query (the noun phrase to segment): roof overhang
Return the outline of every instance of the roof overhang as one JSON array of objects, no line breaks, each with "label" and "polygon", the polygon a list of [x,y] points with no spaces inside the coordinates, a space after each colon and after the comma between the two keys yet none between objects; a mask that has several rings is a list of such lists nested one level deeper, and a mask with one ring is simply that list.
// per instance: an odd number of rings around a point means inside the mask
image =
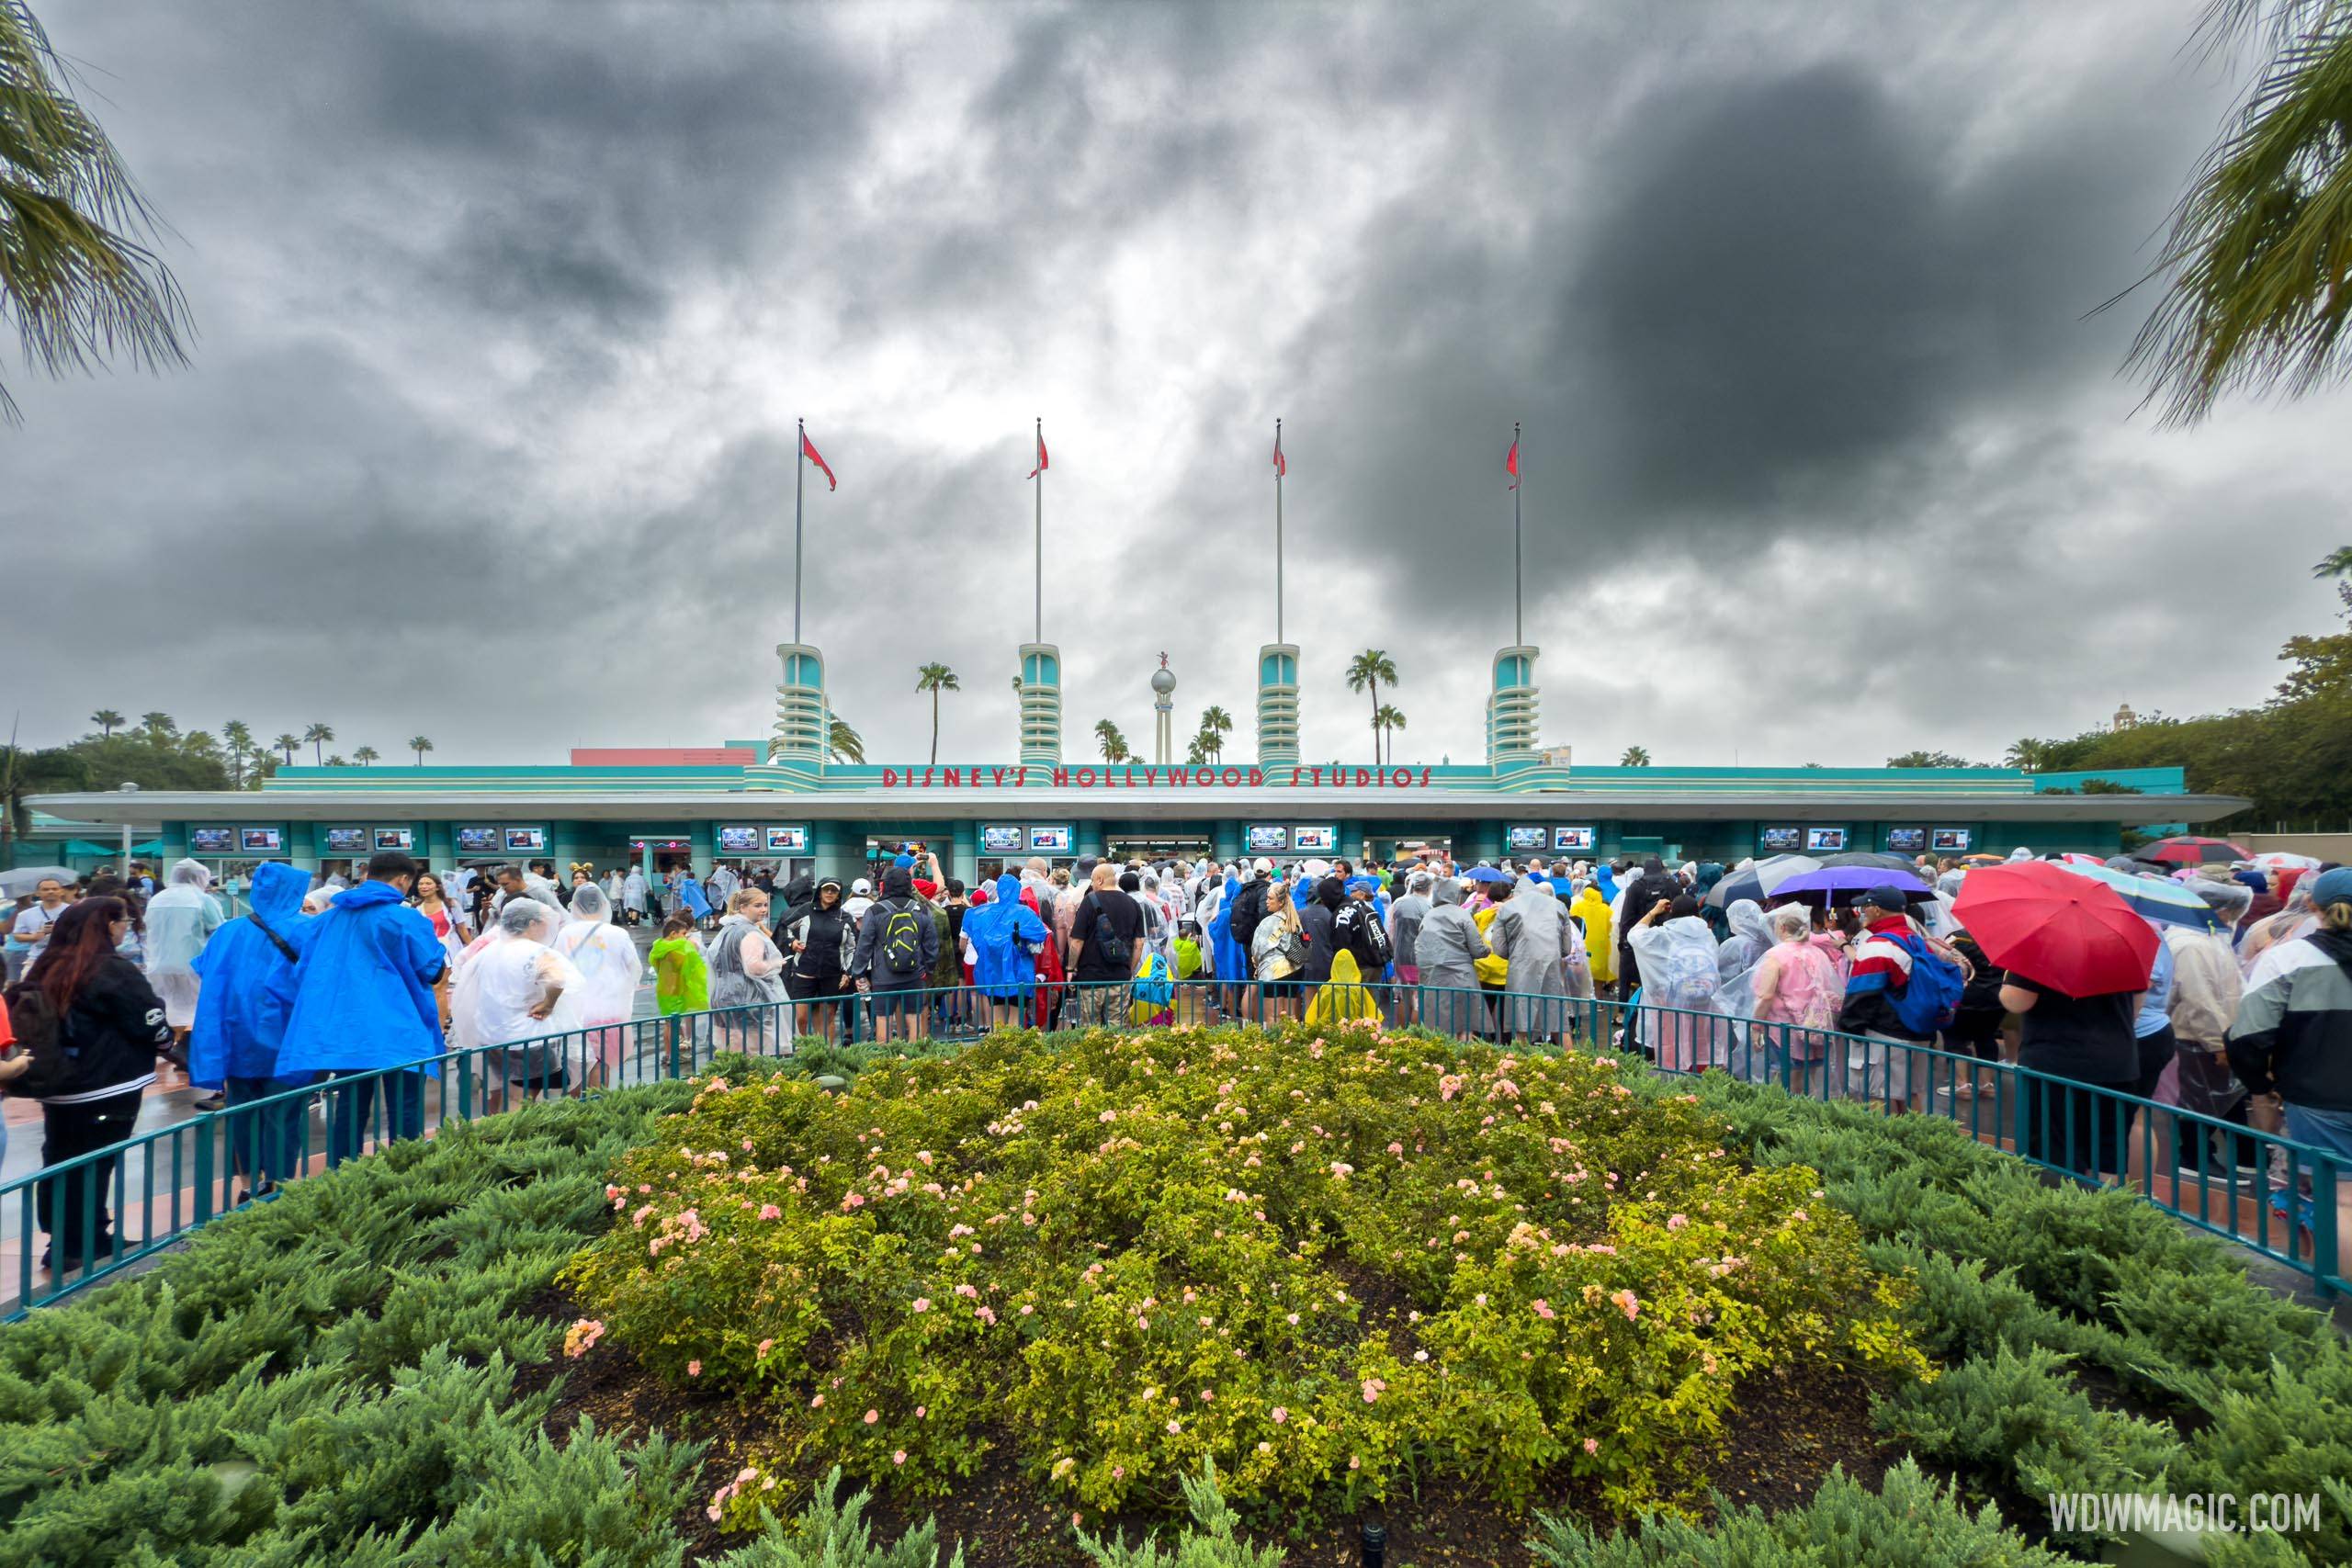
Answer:
[{"label": "roof overhang", "polygon": [[2002,795],[1904,794],[1883,791],[1778,796],[1713,792],[1527,793],[1436,790],[1156,788],[1152,789],[907,789],[811,792],[435,792],[384,790],[89,793],[33,797],[38,808],[85,824],[184,822],[542,821],[865,821],[1093,819],[1180,821],[1222,818],[1424,822],[1502,819],[1530,823],[1751,819],[1795,822],[1894,821],[1921,824],[1996,821],[2207,823],[2246,810],[2250,801],[2228,795]]}]

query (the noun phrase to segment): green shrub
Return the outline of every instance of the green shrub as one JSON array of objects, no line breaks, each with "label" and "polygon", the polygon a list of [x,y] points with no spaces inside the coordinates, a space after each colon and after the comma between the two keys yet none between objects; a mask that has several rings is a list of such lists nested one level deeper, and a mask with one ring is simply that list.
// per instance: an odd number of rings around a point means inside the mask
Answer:
[{"label": "green shrub", "polygon": [[1773,1514],[1716,1498],[1717,1521],[1709,1528],[1669,1517],[1646,1517],[1636,1529],[1605,1537],[1588,1527],[1539,1515],[1539,1534],[1527,1543],[1534,1559],[1551,1568],[2057,1568],[2070,1560],[2028,1545],[2005,1527],[1991,1506],[1971,1514],[1945,1489],[1906,1461],[1890,1471],[1875,1494],[1835,1470],[1807,1505]]},{"label": "green shrub", "polygon": [[1209,1461],[1199,1477],[1185,1475],[1180,1478],[1192,1527],[1181,1532],[1174,1546],[1165,1548],[1149,1539],[1129,1546],[1122,1535],[1106,1541],[1081,1529],[1076,1531],[1080,1547],[1099,1568],[1282,1568],[1284,1553],[1278,1548],[1251,1546],[1237,1539],[1239,1518],[1222,1495],[1214,1462]]},{"label": "green shrub", "polygon": [[[885,1548],[874,1544],[863,1514],[871,1494],[860,1490],[845,1501],[837,1501],[842,1477],[837,1466],[815,1487],[810,1502],[788,1524],[763,1511],[759,1538],[718,1559],[719,1568],[939,1568],[936,1522],[928,1519]],[[947,1568],[963,1568],[960,1545],[948,1560]]]},{"label": "green shrub", "polygon": [[[1523,1499],[1543,1470],[1589,1475],[1612,1503],[1630,1507],[1677,1488],[1751,1372],[1828,1361],[1925,1372],[1896,1318],[1901,1292],[1868,1269],[1855,1230],[1799,1167],[1758,1172],[1725,1156],[1722,1126],[1686,1095],[1638,1101],[1614,1060],[1501,1055],[1355,1028],[1328,1036],[1179,1029],[1140,1037],[1095,1032],[1042,1050],[1035,1035],[1001,1035],[957,1053],[873,1063],[838,1097],[786,1075],[740,1084],[719,1077],[615,1175],[612,1228],[567,1271],[587,1311],[657,1372],[775,1401],[780,1447],[751,1457],[762,1479],[818,1457],[865,1478],[935,1493],[978,1462],[982,1429],[1004,1420],[1039,1482],[1091,1509],[1172,1495],[1178,1479],[1214,1461],[1237,1497],[1378,1495],[1415,1457]],[[1403,1321],[1367,1322],[1361,1280],[1370,1276],[1404,1295]],[[739,1493],[727,1506],[739,1527],[756,1519],[756,1499]]]}]

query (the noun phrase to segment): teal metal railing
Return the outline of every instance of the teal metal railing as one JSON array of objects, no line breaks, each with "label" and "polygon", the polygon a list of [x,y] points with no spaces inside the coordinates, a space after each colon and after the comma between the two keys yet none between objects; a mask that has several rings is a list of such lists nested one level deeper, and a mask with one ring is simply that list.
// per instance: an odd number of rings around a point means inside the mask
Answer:
[{"label": "teal metal railing", "polygon": [[[269,1198],[284,1183],[447,1122],[494,1113],[522,1099],[693,1077],[721,1052],[779,1056],[801,1041],[842,1043],[976,1039],[999,1027],[1152,1029],[1173,1023],[1277,1023],[1303,1017],[1319,988],[1294,982],[1179,981],[1166,1004],[1146,1006],[1121,982],[1034,987],[1004,999],[975,987],[906,990],[677,1014],[442,1054],[409,1066],[339,1075],[284,1089],[86,1153],[0,1185],[0,1247],[14,1248],[0,1274],[0,1316],[12,1318],[124,1271],[224,1213]],[[1926,1045],[1600,999],[1510,996],[1495,990],[1374,984],[1355,988],[1384,1025],[1539,1048],[1641,1051],[1669,1074],[1717,1070],[1799,1095],[1941,1116],[2066,1179],[2129,1183],[2168,1213],[2307,1276],[2324,1297],[2346,1289],[2335,1194],[2352,1174],[2339,1157],[2272,1132],[2000,1062]]]}]

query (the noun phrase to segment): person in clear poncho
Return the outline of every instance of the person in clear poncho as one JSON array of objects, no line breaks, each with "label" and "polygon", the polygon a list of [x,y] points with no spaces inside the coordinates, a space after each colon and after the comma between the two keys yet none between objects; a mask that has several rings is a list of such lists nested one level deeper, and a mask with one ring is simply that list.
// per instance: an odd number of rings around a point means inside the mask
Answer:
[{"label": "person in clear poncho", "polygon": [[1420,988],[1417,1006],[1422,1023],[1445,1033],[1467,1037],[1483,1027],[1487,1012],[1479,984],[1476,960],[1489,953],[1485,934],[1465,907],[1464,883],[1451,877],[1439,879],[1430,890],[1431,907],[1422,920],[1416,944]]},{"label": "person in clear poncho", "polygon": [[612,908],[605,890],[591,882],[574,889],[570,908],[571,918],[551,944],[580,971],[579,1006],[582,1026],[593,1032],[582,1053],[588,1075],[600,1086],[620,1062],[628,1033],[624,1026],[632,1016],[642,964],[631,938],[612,920]]},{"label": "person in clear poncho", "polygon": [[501,911],[493,930],[469,948],[451,991],[451,1043],[459,1052],[492,1046],[481,1057],[489,1075],[487,1096],[491,1110],[503,1108],[506,1084],[519,1085],[526,1096],[539,1091],[560,1092],[571,1080],[571,1068],[581,1051],[576,1040],[557,1039],[581,1028],[579,969],[549,944],[560,929],[563,917],[553,906],[525,898],[512,898]]},{"label": "person in clear poncho", "polygon": [[209,870],[192,859],[182,859],[169,869],[166,886],[153,896],[146,904],[146,964],[149,981],[164,1006],[165,1019],[178,1046],[183,1046],[196,1015],[199,981],[191,964],[225,918],[220,905],[208,890],[211,880]]},{"label": "person in clear poncho", "polygon": [[2242,975],[2250,980],[2262,955],[2279,945],[2317,931],[2321,919],[2312,893],[2317,878],[2304,874],[2296,878],[2278,910],[2254,921],[2246,930],[2236,949]]},{"label": "person in clear poncho", "polygon": [[1592,996],[1592,980],[1583,938],[1558,898],[1549,895],[1532,876],[1521,874],[1512,897],[1500,907],[1487,933],[1488,949],[1509,962],[1504,992],[1504,1034],[1525,1036],[1532,1041],[1566,1043],[1571,1026],[1568,1000]]},{"label": "person in clear poncho", "polygon": [[1744,1012],[1761,1025],[1754,1054],[1757,1068],[1773,1081],[1784,1080],[1792,1091],[1817,1098],[1829,1032],[1833,1032],[1844,995],[1844,981],[1833,958],[1812,940],[1812,912],[1801,904],[1788,904],[1770,911],[1764,919],[1772,943],[1749,970],[1724,987],[1726,992],[1737,992]]},{"label": "person in clear poncho", "polygon": [[1725,982],[1753,967],[1773,943],[1762,907],[1757,900],[1743,898],[1731,901],[1724,912],[1731,933],[1718,944],[1718,974]]},{"label": "person in clear poncho", "polygon": [[1723,1064],[1727,1051],[1727,1023],[1716,1010],[1716,998],[1723,982],[1717,965],[1718,942],[1700,913],[1698,900],[1686,893],[1670,900],[1660,898],[1640,915],[1628,936],[1641,981],[1640,1037],[1661,1068],[1694,1072]]}]

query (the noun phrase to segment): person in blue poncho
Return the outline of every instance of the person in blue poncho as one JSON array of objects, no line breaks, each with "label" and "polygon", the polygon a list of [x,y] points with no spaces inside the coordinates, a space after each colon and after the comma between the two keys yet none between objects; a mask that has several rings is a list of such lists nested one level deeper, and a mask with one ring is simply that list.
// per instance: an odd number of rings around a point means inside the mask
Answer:
[{"label": "person in blue poncho", "polygon": [[252,913],[221,924],[191,964],[202,983],[187,1046],[189,1079],[201,1088],[221,1090],[230,1108],[229,1138],[233,1166],[255,1196],[270,1195],[278,1182],[298,1174],[305,1107],[301,1100],[289,1100],[257,1111],[238,1111],[236,1107],[300,1087],[305,1078],[281,1078],[277,1063],[288,1021],[288,998],[280,983],[290,984],[297,935],[312,919],[300,913],[310,874],[273,861],[256,867],[251,889]]},{"label": "person in blue poncho", "polygon": [[1229,867],[1224,879],[1222,894],[1207,927],[1212,941],[1214,972],[1220,984],[1222,1009],[1229,1016],[1239,1016],[1243,1003],[1243,990],[1251,979],[1250,957],[1233,931],[1233,918],[1244,884],[1237,867]]},{"label": "person in blue poncho", "polygon": [[1039,916],[1023,902],[1020,876],[1009,873],[999,876],[991,900],[966,913],[962,934],[970,940],[974,953],[973,982],[987,1003],[993,1027],[1017,1027],[1035,987],[1035,953],[1051,936]]},{"label": "person in blue poncho", "polygon": [[[325,911],[288,937],[298,961],[275,987],[288,1001],[288,1016],[277,1066],[279,1077],[322,1072],[331,1077],[399,1067],[382,1077],[385,1109],[382,1131],[388,1139],[422,1136],[425,1078],[440,1075],[436,1057],[444,1048],[433,987],[447,962],[444,949],[428,919],[403,902],[418,869],[408,854],[388,850],[370,857],[365,882],[339,895]],[[346,1088],[330,1091],[329,1165],[357,1156],[368,1129],[379,1080],[369,1076]]]}]

